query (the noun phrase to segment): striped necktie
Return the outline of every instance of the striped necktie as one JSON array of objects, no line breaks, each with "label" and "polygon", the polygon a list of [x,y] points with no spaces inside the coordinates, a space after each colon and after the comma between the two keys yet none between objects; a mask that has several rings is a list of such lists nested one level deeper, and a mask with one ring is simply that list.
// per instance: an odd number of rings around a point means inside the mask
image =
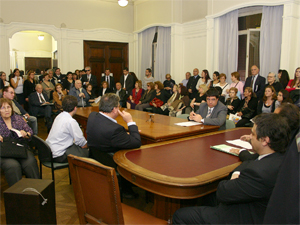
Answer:
[{"label": "striped necktie", "polygon": [[212,112],[212,109],[210,108],[208,108],[208,112],[206,118],[210,117]]}]

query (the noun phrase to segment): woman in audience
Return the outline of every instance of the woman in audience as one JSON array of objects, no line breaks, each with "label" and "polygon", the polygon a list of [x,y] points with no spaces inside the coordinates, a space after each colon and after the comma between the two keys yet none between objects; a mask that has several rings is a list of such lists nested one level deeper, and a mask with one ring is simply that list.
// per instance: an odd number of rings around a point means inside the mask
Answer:
[{"label": "woman in audience", "polygon": [[180,114],[187,114],[186,110],[189,105],[190,100],[189,98],[189,94],[187,88],[184,86],[180,85],[179,89],[178,91],[180,95],[179,100],[181,100],[183,104],[181,105],[183,106],[179,107],[176,111],[177,111],[176,117],[180,111]]},{"label": "woman in audience", "polygon": [[80,79],[80,70],[78,69],[76,69],[74,73],[77,75],[77,79]]},{"label": "woman in audience", "polygon": [[278,92],[277,100],[275,102],[275,109],[279,107],[282,103],[293,103],[292,99],[289,96],[289,92],[287,90],[283,89]]},{"label": "woman in audience", "polygon": [[130,99],[127,102],[127,108],[130,109],[135,109],[135,107],[139,102],[141,98],[144,93],[144,90],[142,88],[142,82],[139,80],[135,82],[135,88],[133,89],[131,94],[128,99]]},{"label": "woman in audience", "polygon": [[24,82],[23,90],[25,101],[28,102],[28,97],[31,93],[35,92],[35,87],[37,83],[35,79],[35,72],[33,70],[29,70],[27,74],[27,78]]},{"label": "woman in audience", "polygon": [[51,100],[53,96],[53,92],[55,88],[52,82],[50,82],[50,78],[48,73],[45,73],[44,78],[42,84],[43,90],[47,95],[48,99]]},{"label": "woman in audience", "polygon": [[219,75],[220,75],[218,71],[215,71],[213,74],[213,80],[210,85],[210,87],[216,87],[214,86],[220,82],[219,79]]},{"label": "woman in audience", "polygon": [[226,75],[223,73],[222,72],[219,76],[219,77],[220,82],[214,86],[216,87],[220,87],[222,90],[221,96],[227,97],[226,96],[227,92],[227,88],[229,88],[229,84],[226,81]]},{"label": "woman in audience", "polygon": [[284,88],[281,83],[276,81],[276,74],[273,72],[269,72],[268,77],[267,75],[267,79],[268,83],[266,84],[265,85],[265,89],[268,86],[273,86],[277,94],[281,89],[283,89]]},{"label": "woman in audience", "polygon": [[155,96],[154,83],[152,82],[148,82],[147,85],[147,89],[144,93],[139,102],[136,106],[135,109],[141,111],[142,111],[146,108],[151,106],[149,104],[150,102]]},{"label": "woman in audience", "polygon": [[172,92],[173,93],[171,97],[169,98],[165,104],[160,107],[160,109],[157,109],[156,112],[157,113],[165,115],[168,115],[170,111],[178,108],[178,104],[180,103],[179,99],[180,95],[178,91],[178,85],[175,84],[173,87]]},{"label": "woman in audience", "polygon": [[244,93],[244,98],[241,102],[237,110],[237,114],[239,117],[240,115],[242,119],[236,124],[236,127],[243,127],[248,123],[250,123],[250,119],[252,119],[256,114],[257,107],[258,101],[255,94],[252,89],[251,87],[246,87]]},{"label": "woman in audience", "polygon": [[212,79],[211,81],[208,70],[203,70],[201,76],[201,77],[198,81],[196,87],[198,89],[200,88],[198,87],[202,84],[204,84],[208,86],[209,88],[211,84]]},{"label": "woman in audience", "polygon": [[[27,151],[27,158],[23,159],[11,158],[1,158],[1,168],[4,173],[9,186],[11,186],[23,178],[22,177],[23,172],[28,179],[29,178],[39,179],[39,172],[36,159],[33,154],[29,151]],[[3,142],[3,138],[9,137],[13,137],[11,129],[13,128],[21,132],[22,139],[29,139],[33,135],[33,131],[31,129],[25,121],[22,116],[17,115],[13,113],[12,103],[10,99],[1,98],[0,101],[0,141]]]},{"label": "woman in audience", "polygon": [[61,111],[62,109],[62,102],[65,96],[67,96],[67,91],[63,89],[63,85],[59,83],[58,82],[55,86],[55,91],[53,93],[53,101],[55,106],[55,110],[56,109]]},{"label": "woman in audience", "polygon": [[275,108],[275,102],[277,98],[276,92],[273,86],[270,85],[265,88],[265,89],[263,98],[258,102],[257,115],[261,114],[262,113],[269,113],[274,112]]},{"label": "woman in audience", "polygon": [[154,97],[149,104],[150,104],[151,107],[153,112],[155,112],[160,111],[160,107],[166,102],[166,94],[164,90],[164,85],[159,81],[155,81],[154,84],[155,95]]},{"label": "woman in audience", "polygon": [[289,76],[288,72],[285,70],[279,70],[278,73],[278,78],[280,83],[282,84],[283,88],[287,88],[285,87],[287,86],[290,79]]},{"label": "woman in audience", "polygon": [[234,87],[238,89],[238,91],[236,95],[240,98],[238,99],[242,99],[243,97],[243,88],[244,84],[240,81],[240,74],[238,72],[235,72],[231,73],[231,80],[232,82],[228,89],[226,90],[227,94],[229,94],[230,88]]},{"label": "woman in audience", "polygon": [[17,98],[18,103],[23,106],[25,102],[25,100],[23,92],[23,83],[24,83],[23,79],[20,75],[20,72],[18,68],[14,69],[12,76],[10,80],[10,82],[12,86],[15,90],[15,91]]},{"label": "woman in audience", "polygon": [[96,97],[94,93],[92,84],[88,84],[86,88],[86,90],[89,96],[89,102],[91,103],[95,102],[95,99]]},{"label": "woman in audience", "polygon": [[78,75],[75,73],[73,73],[72,76],[72,78],[74,82],[78,79]]},{"label": "woman in audience", "polygon": [[294,79],[290,80],[287,86],[286,85],[286,89],[289,93],[290,92],[296,89],[300,89],[300,67],[299,67],[295,70]]},{"label": "woman in audience", "polygon": [[197,111],[200,106],[201,103],[206,102],[206,93],[208,89],[209,88],[205,85],[207,84],[201,84],[198,89],[199,93],[196,97],[197,98],[192,99],[191,103],[190,104],[190,108],[189,106],[187,110],[186,108],[186,112],[190,113],[191,110],[195,112],[196,111]]},{"label": "woman in audience", "polygon": [[10,86],[9,82],[6,80],[6,73],[2,71],[0,73],[0,80],[1,84],[0,87],[3,87],[1,88],[8,86]]},{"label": "woman in audience", "polygon": [[101,84],[101,87],[99,91],[99,96],[102,96],[108,93],[111,93],[111,91],[108,87],[108,83],[105,81],[104,80]]},{"label": "woman in audience", "polygon": [[228,115],[230,114],[234,114],[236,113],[241,101],[237,96],[238,89],[234,87],[231,87],[229,90],[229,97],[226,101],[226,105],[228,109],[227,113]]},{"label": "woman in audience", "polygon": [[65,89],[67,92],[68,94],[70,90],[73,86],[74,88],[75,82],[73,79],[73,75],[72,72],[68,72],[66,77],[64,79],[62,83],[63,83],[64,90]]}]

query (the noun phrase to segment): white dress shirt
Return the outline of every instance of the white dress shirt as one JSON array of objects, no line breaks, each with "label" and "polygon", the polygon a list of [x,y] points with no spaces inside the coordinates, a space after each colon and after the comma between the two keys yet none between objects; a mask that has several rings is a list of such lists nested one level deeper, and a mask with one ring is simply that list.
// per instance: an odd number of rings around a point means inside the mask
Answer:
[{"label": "white dress shirt", "polygon": [[82,131],[79,126],[79,125],[76,120],[72,118],[72,117],[69,113],[64,111],[65,112],[60,113],[55,119],[50,132],[46,141],[49,145],[51,149],[54,158],[61,156],[65,153],[66,149],[72,145],[73,143],[81,147],[85,145],[87,142],[83,135]]}]

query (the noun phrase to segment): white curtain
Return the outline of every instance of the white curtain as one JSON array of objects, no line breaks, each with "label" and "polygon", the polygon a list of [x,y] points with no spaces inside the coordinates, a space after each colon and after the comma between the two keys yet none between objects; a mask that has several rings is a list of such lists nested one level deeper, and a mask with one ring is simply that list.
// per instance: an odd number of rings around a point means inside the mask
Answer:
[{"label": "white curtain", "polygon": [[152,67],[152,45],[155,33],[156,27],[152,27],[150,28],[149,28],[140,33],[139,34],[139,40],[141,40],[142,41],[138,43],[140,44],[139,49],[141,49],[141,58],[139,72],[138,77],[143,78],[145,75],[145,70]]},{"label": "white curtain", "polygon": [[281,44],[282,40],[282,26],[283,6],[264,6],[263,8],[261,25],[260,40],[260,75],[266,78],[269,72],[273,72],[277,73],[277,72],[280,67]]},{"label": "white curtain", "polygon": [[[234,11],[228,13],[220,17],[219,18],[219,73],[225,73],[227,77],[227,82],[231,83],[230,74],[235,71],[237,71],[238,55],[238,10],[234,10]],[[212,73],[214,71],[211,71],[211,75]]]},{"label": "white curtain", "polygon": [[165,75],[169,73],[170,74],[171,54],[171,27],[158,27],[157,49],[156,54],[156,61],[154,71],[154,76],[155,80],[158,80],[162,82],[165,80]]}]

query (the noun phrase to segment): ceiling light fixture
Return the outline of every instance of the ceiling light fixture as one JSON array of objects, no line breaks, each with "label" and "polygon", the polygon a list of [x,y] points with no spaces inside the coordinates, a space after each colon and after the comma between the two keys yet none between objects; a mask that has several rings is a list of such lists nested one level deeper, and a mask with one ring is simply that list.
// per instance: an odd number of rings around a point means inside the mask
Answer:
[{"label": "ceiling light fixture", "polygon": [[44,35],[38,35],[38,39],[41,41],[44,40]]},{"label": "ceiling light fixture", "polygon": [[128,0],[118,0],[118,4],[122,7],[124,7],[128,5]]}]

